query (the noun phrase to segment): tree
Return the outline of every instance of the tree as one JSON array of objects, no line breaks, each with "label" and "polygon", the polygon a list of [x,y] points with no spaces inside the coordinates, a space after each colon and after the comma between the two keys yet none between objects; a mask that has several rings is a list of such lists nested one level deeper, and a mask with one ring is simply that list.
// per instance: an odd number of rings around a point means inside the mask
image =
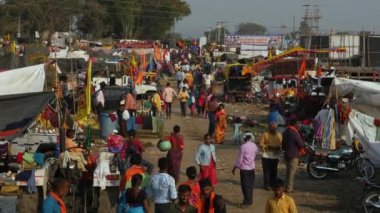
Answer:
[{"label": "tree", "polygon": [[15,33],[17,29],[19,17],[21,18],[21,27],[23,31],[32,32],[36,30],[42,32],[48,32],[50,37],[56,31],[63,31],[76,30],[86,37],[92,36],[97,37],[101,36],[104,37],[112,36],[118,38],[147,39],[160,39],[164,38],[166,34],[170,32],[176,21],[180,20],[191,13],[190,6],[183,0],[161,0],[154,4],[149,0],[0,0],[0,33],[9,32]]},{"label": "tree", "polygon": [[105,7],[104,7],[97,2],[97,0],[87,0],[86,4],[83,7],[82,13],[76,17],[76,21],[75,26],[76,30],[79,31],[82,36],[87,37],[106,37],[110,35],[112,31],[112,25],[108,24],[109,19],[107,19],[108,14]]},{"label": "tree", "polygon": [[84,3],[85,2],[74,0],[3,0],[4,3],[0,5],[0,12],[7,14],[3,20],[7,27],[5,28],[12,30],[14,33],[14,27],[9,27],[13,25],[17,27],[18,23],[17,24],[19,18],[21,26],[25,31],[29,31],[33,32],[35,30],[48,32],[49,38],[56,31],[68,31],[69,25],[71,18],[81,14]]},{"label": "tree", "polygon": [[239,23],[241,24],[237,25],[236,34],[243,35],[262,35],[266,33],[267,32],[267,28],[266,27],[256,23]]},{"label": "tree", "polygon": [[187,16],[191,14],[191,9],[187,2],[180,0],[160,0],[160,4],[152,5],[150,0],[143,0],[145,3],[138,17],[137,33],[140,38],[149,39],[160,39],[166,35],[172,28],[176,22]]}]

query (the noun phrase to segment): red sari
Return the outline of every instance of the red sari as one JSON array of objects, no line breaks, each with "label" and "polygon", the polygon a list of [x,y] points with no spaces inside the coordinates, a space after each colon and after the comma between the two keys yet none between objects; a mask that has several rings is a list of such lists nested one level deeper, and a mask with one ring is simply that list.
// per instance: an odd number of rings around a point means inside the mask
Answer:
[{"label": "red sari", "polygon": [[179,135],[172,133],[169,137],[172,146],[171,150],[169,150],[167,154],[167,159],[168,157],[170,164],[169,162],[168,174],[172,176],[175,180],[176,183],[178,183],[180,174],[180,169],[183,153],[184,143],[184,139],[182,135]]},{"label": "red sari", "polygon": [[216,172],[216,165],[214,160],[211,154],[211,158],[210,163],[208,166],[203,166],[203,169],[200,169],[199,180],[207,178],[211,180],[212,185],[214,185],[218,183]]}]

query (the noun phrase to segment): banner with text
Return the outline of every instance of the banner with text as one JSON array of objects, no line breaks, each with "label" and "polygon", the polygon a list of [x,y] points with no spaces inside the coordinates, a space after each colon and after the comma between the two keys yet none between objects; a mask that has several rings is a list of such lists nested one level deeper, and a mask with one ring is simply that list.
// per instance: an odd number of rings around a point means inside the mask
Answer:
[{"label": "banner with text", "polygon": [[227,35],[229,36],[225,36],[224,43],[228,46],[233,46],[235,47],[244,45],[261,46],[273,47],[278,48],[281,46],[282,40],[282,35],[263,35],[265,36],[259,35]]}]

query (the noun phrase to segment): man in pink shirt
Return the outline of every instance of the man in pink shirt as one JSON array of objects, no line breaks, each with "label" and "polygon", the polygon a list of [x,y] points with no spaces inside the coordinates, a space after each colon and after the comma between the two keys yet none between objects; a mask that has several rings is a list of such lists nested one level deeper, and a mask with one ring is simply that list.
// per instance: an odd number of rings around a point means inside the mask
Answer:
[{"label": "man in pink shirt", "polygon": [[244,136],[244,143],[240,147],[238,157],[232,172],[234,175],[236,168],[240,169],[240,176],[241,186],[243,194],[244,199],[240,206],[243,207],[247,207],[253,204],[253,193],[255,178],[255,158],[258,151],[257,145],[253,142],[254,140],[252,133],[246,133]]},{"label": "man in pink shirt", "polygon": [[128,110],[130,116],[128,120],[127,121],[127,131],[134,130],[136,130],[136,100],[132,93],[131,92],[127,92],[129,93],[125,96],[125,101],[124,110]]},{"label": "man in pink shirt", "polygon": [[167,107],[166,106],[165,112],[166,110],[166,116],[167,118],[171,118],[171,108],[174,96],[176,97],[178,96],[174,89],[172,87],[171,89],[170,83],[167,83],[167,84],[163,92],[163,98]]}]

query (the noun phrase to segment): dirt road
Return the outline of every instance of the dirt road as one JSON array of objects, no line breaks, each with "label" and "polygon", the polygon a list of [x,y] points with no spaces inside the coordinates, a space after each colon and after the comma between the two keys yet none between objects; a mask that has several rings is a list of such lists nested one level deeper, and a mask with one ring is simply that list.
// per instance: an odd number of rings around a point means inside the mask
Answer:
[{"label": "dirt road", "polygon": [[[295,200],[299,212],[305,212],[309,213],[318,212],[362,212],[360,208],[361,187],[355,179],[355,173],[337,175],[333,175],[322,181],[313,180],[308,176],[304,165],[301,164],[297,174],[295,188],[296,192],[291,195]],[[216,145],[217,159],[217,174],[219,182],[215,188],[216,193],[221,194],[227,201],[228,212],[236,213],[243,212],[265,212],[265,202],[269,196],[272,196],[272,192],[262,189],[263,183],[261,161],[261,153],[256,160],[256,177],[254,193],[254,205],[247,209],[238,208],[237,204],[242,202],[242,196],[239,178],[239,174],[232,175],[231,171],[237,155],[238,145],[233,144],[231,140],[231,127],[226,136],[225,144],[221,145]],[[185,168],[191,165],[196,165],[194,158],[195,150],[202,141],[202,136],[207,132],[208,124],[208,120],[203,118],[195,117],[191,117],[183,118],[179,116],[179,103],[174,103],[174,114],[173,118],[165,121],[165,135],[169,134],[175,124],[180,125],[182,133],[185,138],[185,147],[181,170],[181,181],[186,181]],[[228,104],[226,108],[228,113],[244,115],[246,112],[250,113],[255,112],[257,119],[260,119],[260,106]],[[157,159],[166,155],[154,147],[149,147],[143,155],[156,165]],[[159,139],[150,134],[142,134],[141,137],[144,142],[150,142],[155,145]],[[285,173],[283,161],[280,166],[279,176],[283,178]],[[260,129],[255,128],[254,132],[260,135]]]}]

